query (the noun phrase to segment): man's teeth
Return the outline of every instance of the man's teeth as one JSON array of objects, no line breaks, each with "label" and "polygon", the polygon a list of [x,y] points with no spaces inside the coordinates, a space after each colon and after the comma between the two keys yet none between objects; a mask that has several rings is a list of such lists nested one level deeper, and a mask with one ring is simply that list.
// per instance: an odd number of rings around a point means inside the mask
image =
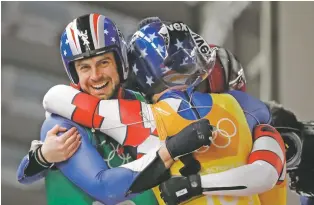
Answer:
[{"label": "man's teeth", "polygon": [[101,89],[105,87],[108,83],[108,82],[100,84],[96,85],[91,86],[95,89]]}]

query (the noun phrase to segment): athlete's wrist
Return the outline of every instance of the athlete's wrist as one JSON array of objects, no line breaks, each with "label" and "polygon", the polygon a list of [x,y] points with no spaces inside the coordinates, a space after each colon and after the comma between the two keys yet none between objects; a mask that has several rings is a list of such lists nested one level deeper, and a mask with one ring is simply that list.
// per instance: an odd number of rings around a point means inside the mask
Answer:
[{"label": "athlete's wrist", "polygon": [[45,149],[44,145],[40,146],[36,151],[36,154],[38,158],[38,159],[41,163],[45,165],[49,166],[53,163],[50,160],[49,156],[47,156],[47,153]]},{"label": "athlete's wrist", "polygon": [[171,156],[167,148],[165,147],[167,146],[162,146],[158,152],[159,155],[162,161],[163,161],[166,168],[170,168],[171,166],[174,162],[174,161]]}]

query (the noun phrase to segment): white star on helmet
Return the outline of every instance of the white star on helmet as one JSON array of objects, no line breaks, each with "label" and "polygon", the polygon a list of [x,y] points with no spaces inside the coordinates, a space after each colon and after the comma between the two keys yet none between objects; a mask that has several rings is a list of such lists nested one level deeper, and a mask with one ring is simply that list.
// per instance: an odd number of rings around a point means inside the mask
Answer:
[{"label": "white star on helmet", "polygon": [[150,40],[152,41],[156,38],[158,37],[155,35],[155,31],[153,34],[148,34]]},{"label": "white star on helmet", "polygon": [[147,51],[147,48],[146,48],[142,50],[140,50],[141,56],[139,56],[144,58],[148,55],[146,51]]},{"label": "white star on helmet", "polygon": [[158,44],[157,46],[157,50],[160,52],[164,53],[163,46],[162,46]]},{"label": "white star on helmet", "polygon": [[154,77],[150,77],[146,76],[147,81],[145,82],[149,85],[152,86],[153,82],[154,83],[152,79]]},{"label": "white star on helmet", "polygon": [[178,48],[183,48],[183,42],[182,42],[177,39],[176,38],[177,43],[175,44],[174,44],[177,48],[178,51],[180,49]]},{"label": "white star on helmet", "polygon": [[136,76],[138,71],[138,70],[136,66],[136,64],[134,64],[132,68],[134,73],[135,73]]}]

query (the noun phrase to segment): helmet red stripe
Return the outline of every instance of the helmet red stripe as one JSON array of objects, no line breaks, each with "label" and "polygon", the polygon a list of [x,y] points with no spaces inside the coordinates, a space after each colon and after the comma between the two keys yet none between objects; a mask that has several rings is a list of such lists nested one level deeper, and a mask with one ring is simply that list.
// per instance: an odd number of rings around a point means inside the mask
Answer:
[{"label": "helmet red stripe", "polygon": [[74,32],[72,28],[70,28],[71,34],[72,34],[72,38],[74,42],[76,47],[77,47],[76,40],[75,41],[75,36]]},{"label": "helmet red stripe", "polygon": [[95,32],[97,43],[98,41],[98,20],[99,14],[94,14],[93,17],[94,32]]}]

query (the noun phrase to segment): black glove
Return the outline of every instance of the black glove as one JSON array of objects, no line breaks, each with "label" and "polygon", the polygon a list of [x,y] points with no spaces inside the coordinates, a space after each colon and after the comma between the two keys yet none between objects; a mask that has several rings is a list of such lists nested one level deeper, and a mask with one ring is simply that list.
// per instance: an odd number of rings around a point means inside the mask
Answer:
[{"label": "black glove", "polygon": [[[211,141],[210,140],[212,132],[212,127],[207,119],[203,119],[189,125],[177,134],[174,136],[170,137],[170,139],[166,140],[166,146],[171,156],[174,158],[185,155],[194,151],[205,145],[210,145]],[[170,178],[170,174],[169,169],[166,168],[158,153],[157,153],[155,158],[151,162],[150,164],[146,166],[144,170],[140,172],[136,179],[134,180],[126,194],[127,195],[134,193],[139,193],[146,190],[150,189],[159,184],[165,181]]]},{"label": "black glove", "polygon": [[213,128],[210,124],[209,120],[205,119],[201,119],[201,120],[195,122],[191,124],[185,128],[180,132],[174,136],[170,137],[167,138],[165,143],[168,150],[168,151],[173,159],[177,159],[176,158],[190,153],[202,147],[203,146],[208,146],[211,144],[212,132]]},{"label": "black glove", "polygon": [[179,176],[177,176],[173,177],[166,181],[161,184],[160,183],[159,189],[161,193],[161,197],[167,205],[176,205],[188,200],[194,197],[202,196],[202,191],[200,175],[191,175],[187,177]]}]

